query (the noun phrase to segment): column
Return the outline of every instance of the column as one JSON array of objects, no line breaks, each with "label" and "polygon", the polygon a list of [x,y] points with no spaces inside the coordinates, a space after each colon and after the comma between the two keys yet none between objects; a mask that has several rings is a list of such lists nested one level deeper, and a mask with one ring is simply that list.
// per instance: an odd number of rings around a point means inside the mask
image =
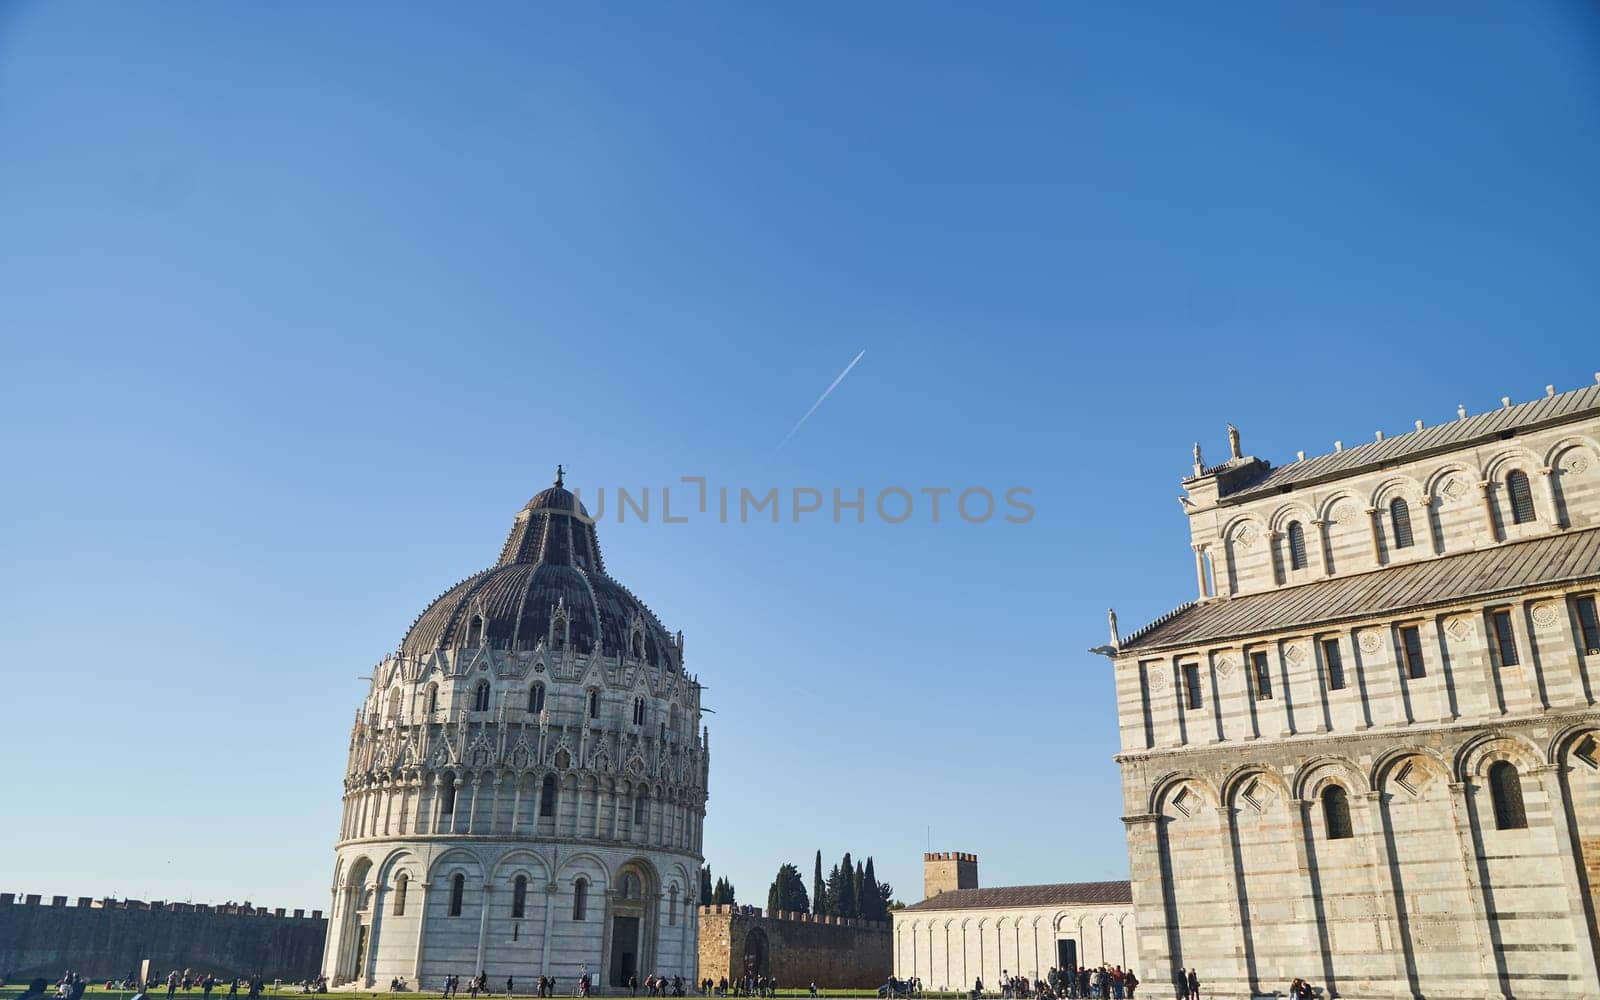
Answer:
[{"label": "column", "polygon": [[[1494,976],[1495,982],[1505,982],[1500,969],[1501,960],[1489,922],[1489,907],[1477,860],[1479,853],[1470,800],[1471,787],[1467,782],[1451,781],[1449,785],[1453,826],[1457,836],[1457,846],[1471,902],[1471,913],[1464,918],[1470,921],[1480,960],[1479,974]],[[1494,964],[1492,968],[1484,968],[1485,960]]]},{"label": "column", "polygon": [[1584,889],[1579,872],[1581,862],[1573,849],[1579,831],[1569,828],[1566,790],[1561,779],[1561,768],[1557,765],[1545,765],[1526,772],[1537,780],[1546,797],[1547,810],[1560,826],[1552,834],[1558,848],[1561,873],[1569,902],[1580,979],[1578,992],[1582,995],[1600,996],[1600,968],[1582,900]]},{"label": "column", "polygon": [[520,798],[524,777],[521,773],[513,774],[513,805],[510,820],[510,828],[509,833],[513,836],[517,835],[519,830]]},{"label": "column", "polygon": [[[1159,976],[1169,977],[1173,968],[1173,954],[1176,930],[1167,923],[1168,913],[1161,870],[1159,836],[1161,817],[1155,814],[1141,814],[1123,817],[1128,846],[1132,895],[1135,910],[1139,915],[1139,950],[1141,967],[1160,971],[1146,976],[1152,995],[1161,991]],[[1080,931],[1077,937],[1083,956],[1080,964],[1089,965],[1084,936]]]},{"label": "column", "polygon": [[1549,706],[1540,685],[1542,666],[1532,640],[1535,627],[1532,620],[1532,602],[1524,601],[1513,605],[1514,615],[1514,641],[1527,686],[1530,707],[1537,712],[1547,711]]},{"label": "column", "polygon": [[1331,575],[1329,564],[1329,548],[1326,531],[1327,521],[1323,519],[1313,519],[1310,523],[1314,529],[1311,533],[1315,543],[1315,560],[1319,578],[1324,578]]},{"label": "column", "polygon": [[545,886],[545,907],[540,974],[547,976],[549,969],[551,946],[551,940],[553,929],[554,903],[558,889],[558,885],[552,881]]},{"label": "column", "polygon": [[382,883],[375,881],[372,892],[372,901],[371,920],[364,967],[362,974],[364,985],[370,988],[375,979],[386,888]]},{"label": "column", "polygon": [[1501,540],[1496,529],[1494,504],[1492,492],[1494,484],[1489,480],[1484,480],[1477,483],[1482,498],[1485,517],[1485,523],[1489,538],[1493,543]]},{"label": "column", "polygon": [[[476,833],[475,825],[477,812],[483,781],[483,774],[479,772],[474,775],[471,783],[472,797],[468,812],[467,835]],[[459,802],[456,808],[459,812]]]},{"label": "column", "polygon": [[1545,508],[1552,531],[1560,531],[1565,529],[1569,526],[1562,517],[1560,509],[1556,499],[1554,474],[1556,470],[1552,467],[1546,466],[1539,469],[1540,494],[1539,501]]},{"label": "column", "polygon": [[1370,507],[1365,509],[1369,517],[1369,524],[1371,549],[1374,566],[1383,566],[1382,549],[1382,524],[1378,507]]},{"label": "column", "polygon": [[[1399,934],[1398,901],[1393,880],[1393,861],[1388,850],[1387,825],[1384,820],[1382,803],[1383,793],[1370,791],[1363,794],[1366,807],[1357,818],[1353,810],[1352,825],[1360,824],[1355,833],[1357,838],[1370,846],[1373,862],[1368,871],[1372,872],[1374,896],[1383,907],[1383,927],[1388,939],[1380,943],[1380,952],[1390,958],[1388,976],[1395,985],[1411,983],[1406,961],[1411,947]],[[1374,960],[1373,979],[1381,979],[1382,957]]]},{"label": "column", "polygon": [[424,947],[427,931],[428,910],[427,905],[431,882],[423,880],[417,884],[420,891],[418,899],[418,928],[414,956],[412,980],[414,989],[420,993],[423,988],[422,980]]},{"label": "column", "polygon": [[1197,578],[1197,586],[1199,599],[1203,600],[1208,596],[1207,589],[1205,568],[1203,554],[1205,546],[1195,542],[1191,546],[1195,554],[1195,566]]},{"label": "column", "polygon": [[1435,718],[1441,723],[1450,723],[1456,718],[1451,702],[1449,680],[1454,676],[1454,660],[1446,649],[1441,637],[1437,618],[1431,616],[1419,622],[1419,632],[1425,651],[1437,651],[1440,666],[1432,686],[1436,704]]},{"label": "column", "polygon": [[483,970],[485,965],[486,943],[488,919],[494,886],[486,880],[483,887],[480,910],[480,926],[474,970],[472,974],[476,976],[476,970]]},{"label": "column", "polygon": [[1423,522],[1428,532],[1429,550],[1435,556],[1444,555],[1443,536],[1442,528],[1434,523],[1437,515],[1437,498],[1430,494],[1424,494],[1420,500],[1421,510]]}]

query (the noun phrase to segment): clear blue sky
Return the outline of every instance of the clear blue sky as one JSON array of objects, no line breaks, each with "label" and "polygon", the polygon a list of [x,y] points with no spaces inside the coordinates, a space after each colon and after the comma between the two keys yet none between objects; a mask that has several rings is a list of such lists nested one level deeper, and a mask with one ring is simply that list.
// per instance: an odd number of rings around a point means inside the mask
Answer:
[{"label": "clear blue sky", "polygon": [[[369,670],[444,586],[493,562],[513,513],[564,462],[579,487],[656,487],[690,474],[737,487],[1028,486],[1037,514],[1030,524],[615,524],[600,528],[611,571],[687,635],[688,666],[706,682],[714,756],[705,852],[757,903],[780,862],[867,852],[907,899],[918,898],[924,846],[978,852],[985,884],[1123,877],[1126,870],[1109,669],[1084,649],[1104,641],[1107,604],[1130,629],[1193,596],[1193,570],[1177,496],[1194,438],[1221,457],[1230,419],[1250,452],[1278,461],[1472,410],[1590,382],[1600,356],[1600,15],[1583,3],[679,5],[59,4],[0,6],[0,632],[9,809],[0,889],[326,906],[349,724]],[[784,449],[774,446],[860,349],[867,356]]]}]

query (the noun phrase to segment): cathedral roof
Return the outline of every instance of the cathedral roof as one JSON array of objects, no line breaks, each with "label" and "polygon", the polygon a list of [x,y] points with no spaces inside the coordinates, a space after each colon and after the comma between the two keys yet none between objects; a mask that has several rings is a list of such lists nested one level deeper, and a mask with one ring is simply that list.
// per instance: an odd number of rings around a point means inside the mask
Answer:
[{"label": "cathedral roof", "polygon": [[[1264,472],[1222,490],[1223,502],[1230,504],[1369,469],[1467,447],[1475,443],[1498,440],[1513,433],[1571,422],[1600,412],[1600,383],[1549,396],[1469,416],[1463,408],[1459,419],[1299,461],[1277,468],[1258,462]],[[1235,463],[1231,462],[1204,472],[1207,476]]]},{"label": "cathedral roof", "polygon": [[1462,602],[1532,587],[1600,577],[1600,529],[1565,532],[1487,549],[1436,558],[1254,594],[1185,605],[1122,640],[1117,653],[1240,639],[1248,636],[1402,611],[1445,602]]},{"label": "cathedral roof", "polygon": [[631,650],[635,626],[640,632],[640,656],[652,665],[677,664],[673,654],[676,644],[653,613],[625,587],[606,574],[592,518],[564,484],[559,471],[556,484],[536,494],[516,516],[497,564],[452,586],[419,615],[400,644],[401,655],[422,657],[436,650],[466,646],[476,618],[481,636],[473,645],[510,650],[530,650],[553,639],[552,622],[565,623],[565,640],[580,653],[602,651],[609,656]]},{"label": "cathedral roof", "polygon": [[1004,909],[1066,905],[1097,905],[1132,904],[1131,884],[1128,880],[964,889],[946,891],[905,908],[910,911],[973,909]]}]

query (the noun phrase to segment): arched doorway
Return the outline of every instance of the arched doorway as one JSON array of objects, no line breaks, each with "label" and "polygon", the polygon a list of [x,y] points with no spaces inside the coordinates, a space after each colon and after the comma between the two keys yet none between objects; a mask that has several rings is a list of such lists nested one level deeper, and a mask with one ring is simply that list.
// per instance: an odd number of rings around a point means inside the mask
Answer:
[{"label": "arched doorway", "polygon": [[653,964],[653,913],[660,896],[653,870],[643,861],[635,860],[623,866],[615,875],[614,889],[610,894],[609,956],[607,966],[607,982],[614,987],[626,987],[632,977],[646,975]]},{"label": "arched doorway", "polygon": [[370,859],[362,857],[353,864],[345,880],[343,888],[343,908],[340,939],[340,959],[334,969],[336,983],[364,980],[373,912],[373,886],[369,884],[373,866]]},{"label": "arched doorway", "polygon": [[764,929],[756,926],[747,933],[741,953],[743,965],[741,974],[746,977],[770,975],[770,944]]}]

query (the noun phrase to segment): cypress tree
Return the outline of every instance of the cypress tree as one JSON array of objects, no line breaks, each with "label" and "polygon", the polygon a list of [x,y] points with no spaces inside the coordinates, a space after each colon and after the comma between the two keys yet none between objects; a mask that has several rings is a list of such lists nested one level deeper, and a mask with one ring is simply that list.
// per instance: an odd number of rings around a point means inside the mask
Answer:
[{"label": "cypress tree", "polygon": [[776,877],[769,890],[767,906],[768,911],[807,912],[810,904],[802,879],[797,868],[793,864],[785,863],[780,866]]},{"label": "cypress tree", "polygon": [[866,861],[858,901],[863,919],[882,922],[888,918],[875,874],[873,859],[870,855]]},{"label": "cypress tree", "polygon": [[713,887],[711,876],[711,867],[707,865],[701,868],[699,897],[702,905],[708,905],[712,903]]},{"label": "cypress tree", "polygon": [[828,911],[828,904],[821,866],[821,855],[820,849],[816,851],[815,859],[812,894],[812,912],[817,915],[825,915]]},{"label": "cypress tree", "polygon": [[844,855],[839,870],[839,897],[834,903],[836,916],[852,918],[859,916],[855,879],[855,866],[848,851]]}]

